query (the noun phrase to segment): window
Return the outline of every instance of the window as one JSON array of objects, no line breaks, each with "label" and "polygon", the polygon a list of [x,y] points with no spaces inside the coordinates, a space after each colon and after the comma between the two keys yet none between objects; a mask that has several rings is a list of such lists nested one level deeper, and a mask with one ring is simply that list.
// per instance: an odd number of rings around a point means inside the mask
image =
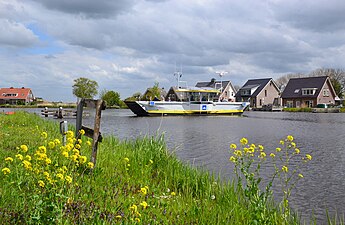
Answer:
[{"label": "window", "polygon": [[241,95],[245,96],[246,95],[250,95],[250,89],[244,89],[246,90],[241,90]]},{"label": "window", "polygon": [[314,95],[317,89],[315,88],[304,88],[306,89],[302,89],[302,95]]},{"label": "window", "polygon": [[287,101],[286,104],[287,108],[293,108],[293,101]]},{"label": "window", "polygon": [[328,97],[329,95],[329,89],[324,89],[323,91],[323,95],[324,97]]},{"label": "window", "polygon": [[265,90],[265,97],[267,97],[267,90]]},{"label": "window", "polygon": [[299,93],[300,89],[296,89],[294,92],[295,94]]}]

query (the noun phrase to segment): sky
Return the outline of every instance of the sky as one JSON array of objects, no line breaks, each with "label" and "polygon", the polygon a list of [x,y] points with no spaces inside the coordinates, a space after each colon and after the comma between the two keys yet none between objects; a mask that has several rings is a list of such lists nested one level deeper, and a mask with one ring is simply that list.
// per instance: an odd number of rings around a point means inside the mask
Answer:
[{"label": "sky", "polygon": [[277,78],[292,73],[308,73],[319,68],[345,69],[345,0],[176,0],[57,0],[0,0],[0,87],[27,87],[32,89],[34,95],[50,101],[76,102],[72,87],[76,78],[83,77],[97,81],[100,90],[112,90],[118,92],[123,99],[137,92],[143,93],[157,81],[160,87],[167,89],[177,84],[174,72],[182,72],[182,80],[192,87],[199,81],[207,81],[213,78],[220,79],[216,72],[227,72],[221,79],[231,81],[233,85],[242,86],[248,79],[265,78]]}]

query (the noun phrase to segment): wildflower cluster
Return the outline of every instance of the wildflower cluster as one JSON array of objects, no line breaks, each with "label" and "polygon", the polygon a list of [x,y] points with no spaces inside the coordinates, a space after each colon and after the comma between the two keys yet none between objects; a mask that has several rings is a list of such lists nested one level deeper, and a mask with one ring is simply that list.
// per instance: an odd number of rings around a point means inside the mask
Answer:
[{"label": "wildflower cluster", "polygon": [[[302,157],[300,149],[296,147],[293,136],[289,135],[284,139],[279,141],[279,146],[273,151],[266,151],[263,145],[250,144],[246,138],[242,138],[240,141],[240,147],[235,144],[231,144],[230,147],[232,154],[229,159],[235,166],[235,172],[238,179],[238,187],[243,190],[244,195],[244,199],[252,209],[253,215],[253,220],[261,223],[270,216],[264,214],[267,213],[267,205],[268,201],[272,196],[272,192],[271,188],[274,180],[278,178],[282,187],[283,197],[281,205],[284,217],[287,217],[289,213],[289,208],[288,199],[291,194],[291,190],[296,186],[298,180],[304,177],[303,174],[299,173],[300,166],[308,162],[312,159],[312,155],[307,154]],[[263,163],[269,158],[274,167],[274,171],[270,178],[268,183],[264,190],[266,191],[261,191],[259,184],[261,183],[262,179],[260,172],[265,163]],[[294,159],[294,168],[289,164]]]},{"label": "wildflower cluster", "polygon": [[38,192],[43,191],[40,189],[50,187],[54,189],[68,185],[72,185],[73,179],[79,171],[83,171],[94,166],[92,162],[88,162],[87,157],[82,155],[80,152],[82,145],[82,140],[74,138],[74,134],[71,130],[67,132],[67,143],[64,147],[58,139],[48,140],[48,133],[44,131],[40,133],[40,137],[44,140],[43,145],[36,147],[23,144],[17,148],[17,153],[12,157],[7,157],[3,160],[6,162],[6,166],[0,170],[5,177],[11,176],[12,172],[14,176],[19,176],[19,174],[26,174],[20,178],[24,179],[26,180],[18,180],[18,183],[26,182],[31,184],[31,186],[36,187]]}]

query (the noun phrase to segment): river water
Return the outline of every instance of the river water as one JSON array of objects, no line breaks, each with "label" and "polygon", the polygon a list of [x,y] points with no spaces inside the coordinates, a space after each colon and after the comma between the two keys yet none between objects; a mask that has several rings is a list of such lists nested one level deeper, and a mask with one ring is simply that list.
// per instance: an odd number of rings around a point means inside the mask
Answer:
[{"label": "river water", "polygon": [[[185,116],[163,117],[137,117],[128,110],[122,110],[106,109],[102,114],[101,131],[103,135],[114,135],[122,139],[132,139],[143,135],[155,136],[163,133],[170,151],[174,151],[179,159],[195,166],[201,166],[214,173],[219,174],[224,180],[233,178],[233,166],[229,161],[230,153],[229,144],[234,143],[238,144],[241,137],[246,137],[250,143],[262,144],[269,153],[279,146],[279,140],[283,139],[288,135],[294,136],[297,146],[303,154],[307,153],[313,155],[313,160],[301,168],[304,178],[299,181],[289,200],[292,208],[298,211],[302,218],[308,220],[313,214],[318,224],[327,224],[326,209],[330,216],[342,215],[345,211],[345,114],[337,113],[332,114],[322,113],[250,112],[245,112],[242,117],[222,116]],[[82,122],[92,127],[93,118],[92,114]],[[272,169],[268,168],[262,172],[263,177],[268,176]],[[29,111],[38,113],[39,109],[29,109]],[[76,120],[68,120],[74,124]],[[279,193],[275,198],[279,199]],[[274,191],[279,192],[277,187]]]}]

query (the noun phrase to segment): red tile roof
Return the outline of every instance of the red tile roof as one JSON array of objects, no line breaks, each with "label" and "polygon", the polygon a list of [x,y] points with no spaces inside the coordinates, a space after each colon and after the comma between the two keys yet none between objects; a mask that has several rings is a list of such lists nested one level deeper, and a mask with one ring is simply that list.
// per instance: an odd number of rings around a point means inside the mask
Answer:
[{"label": "red tile roof", "polygon": [[30,88],[16,88],[10,87],[12,88],[0,88],[0,99],[27,99],[29,96],[29,94],[33,94],[32,93]]}]

